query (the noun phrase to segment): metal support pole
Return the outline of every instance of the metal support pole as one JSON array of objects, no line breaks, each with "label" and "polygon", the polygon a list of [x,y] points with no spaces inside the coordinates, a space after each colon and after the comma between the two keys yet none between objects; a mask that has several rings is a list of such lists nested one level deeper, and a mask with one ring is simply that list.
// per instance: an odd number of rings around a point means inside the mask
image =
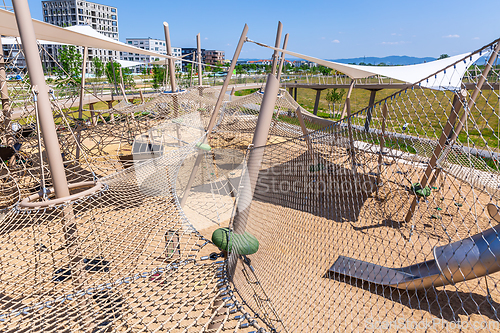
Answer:
[{"label": "metal support pole", "polygon": [[198,71],[198,85],[201,86],[202,86],[202,67],[201,62],[202,64],[201,45],[201,40],[200,33],[198,33],[196,37],[197,37],[197,53]]},{"label": "metal support pole", "polygon": [[[171,89],[172,93],[176,92],[177,91],[175,79],[175,66],[174,59],[170,58],[168,60],[169,71],[171,84]],[[173,56],[173,54],[171,44],[169,31],[169,27],[167,22],[163,22],[164,28],[165,38],[167,51],[167,55],[169,56]]]},{"label": "metal support pole", "polygon": [[317,115],[319,106],[320,98],[322,89],[317,89],[316,92],[316,96],[314,108],[314,112],[313,110],[314,115]]},{"label": "metal support pole", "polygon": [[11,112],[9,98],[6,73],[5,70],[5,62],[2,42],[0,36],[0,99],[2,104],[3,118],[3,132],[4,138],[3,143],[11,147],[14,143],[13,140],[10,122],[11,122]]},{"label": "metal support pole", "polygon": [[[276,39],[275,44],[275,48],[279,48],[281,40],[282,28],[282,24],[280,20],[278,23],[278,25]],[[272,65],[272,70],[271,72],[274,76],[276,73],[277,64],[278,56],[278,52],[279,51],[275,50],[272,57],[273,58]]]},{"label": "metal support pole", "polygon": [[22,45],[29,73],[32,88],[37,94],[37,106],[40,117],[39,121],[44,142],[54,187],[55,194],[57,198],[69,196],[69,191],[59,144],[55,127],[50,101],[48,95],[48,89],[45,80],[30,12],[27,0],[12,0],[20,36],[23,42]]},{"label": "metal support pole", "polygon": [[387,105],[385,102],[382,108],[382,118],[381,133],[379,138],[380,144],[380,148],[378,160],[377,185],[381,184],[381,176],[382,170],[383,156],[385,145],[385,138],[386,124],[388,113]]},{"label": "metal support pole", "polygon": [[[296,87],[295,86],[294,93],[294,100],[297,101],[297,92],[298,88]],[[294,82],[297,83],[297,81]]]},{"label": "metal support pole", "polygon": [[[225,80],[221,89],[220,93],[210,120],[207,128],[206,135],[204,139],[204,143],[206,143],[216,123],[218,113],[224,99],[225,94],[238,59],[240,53],[247,36],[248,28],[246,23],[240,37],[237,47],[233,56],[232,61]],[[189,178],[185,189],[184,194],[180,202],[181,207],[183,207],[189,195],[192,185],[194,181],[199,168],[199,166],[203,157],[203,153],[198,152],[197,157],[193,169]]]},{"label": "metal support pole", "polygon": [[[462,96],[455,94],[450,115],[441,135],[437,145],[431,157],[428,165],[420,182],[422,188],[427,186],[428,181],[430,178],[432,173],[436,166],[438,160],[441,154],[444,149],[449,137],[453,134],[455,123],[458,117],[458,114],[462,105],[462,99],[466,96],[466,91],[462,91]],[[410,222],[417,205],[418,201],[416,195],[412,201],[410,208],[405,217],[405,222]]]},{"label": "metal support pole", "polygon": [[342,119],[346,116],[347,106],[347,99],[350,99],[351,94],[356,80],[352,79],[350,84],[346,98],[346,103],[344,104],[344,108],[342,113],[341,115],[341,119]]},{"label": "metal support pole", "polygon": [[369,130],[370,123],[372,118],[373,106],[375,102],[375,99],[377,90],[370,90],[370,96],[365,123],[364,128],[365,126],[365,131],[368,132]]},{"label": "metal support pole", "polygon": [[247,174],[244,178],[246,179],[244,185],[241,189],[237,204],[238,208],[233,221],[234,231],[238,234],[244,234],[252,200],[260,169],[264,155],[265,146],[266,146],[276,101],[279,90],[279,83],[274,74],[268,74],[266,87],[258,117],[255,131],[252,142],[252,148],[249,152],[249,156],[247,160]]},{"label": "metal support pole", "polygon": [[[280,81],[281,76],[285,58],[285,55],[283,51],[281,54],[280,62],[279,63],[277,77],[278,81]],[[283,46],[283,50],[286,50],[288,41],[288,38],[289,34],[287,33],[284,38]]]}]

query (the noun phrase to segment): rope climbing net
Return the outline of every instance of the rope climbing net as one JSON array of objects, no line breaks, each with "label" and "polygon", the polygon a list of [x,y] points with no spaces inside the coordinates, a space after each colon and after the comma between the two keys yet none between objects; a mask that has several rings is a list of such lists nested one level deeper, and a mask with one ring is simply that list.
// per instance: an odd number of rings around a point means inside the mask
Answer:
[{"label": "rope climbing net", "polygon": [[[500,137],[498,40],[469,55],[479,58],[467,71],[459,91],[429,89],[418,83],[358,111],[350,109],[350,100],[346,100],[346,117],[337,121],[316,117],[300,106],[286,90],[279,90],[265,146],[252,145],[266,90],[223,102],[214,130],[207,136],[206,128],[217,104],[218,90],[208,87],[194,87],[174,93],[160,93],[139,105],[123,103],[107,110],[84,110],[82,118],[52,93],[53,113],[72,199],[61,203],[53,197],[50,170],[38,126],[32,92],[23,92],[26,103],[18,117],[12,120],[19,127],[7,142],[1,166],[2,201],[0,223],[0,330],[6,332],[161,332],[259,332],[400,330],[421,324],[434,331],[498,331],[500,249],[498,203]],[[229,255],[216,247],[210,236],[226,227]],[[249,161],[261,155],[255,185]],[[251,201],[244,202],[243,193],[252,189]],[[453,74],[455,64],[443,70]]]}]

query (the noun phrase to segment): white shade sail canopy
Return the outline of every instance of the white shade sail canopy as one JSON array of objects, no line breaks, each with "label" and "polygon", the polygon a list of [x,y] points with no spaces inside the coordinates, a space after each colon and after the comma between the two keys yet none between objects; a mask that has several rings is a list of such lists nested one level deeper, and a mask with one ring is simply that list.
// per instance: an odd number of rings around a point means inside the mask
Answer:
[{"label": "white shade sail canopy", "polygon": [[[124,52],[148,55],[160,58],[168,58],[170,57],[153,51],[141,49],[115,40],[101,34],[89,26],[74,26],[63,28],[34,19],[32,20],[37,40],[51,41],[56,43],[112,50]],[[0,35],[15,37],[19,37],[16,19],[14,13],[0,8]],[[170,58],[177,59],[175,56]]]},{"label": "white shade sail canopy", "polygon": [[126,60],[121,60],[117,59],[116,62],[117,62],[122,66],[120,67],[127,68],[134,67],[140,65],[145,65],[145,63],[143,62],[130,61]]},{"label": "white shade sail canopy", "polygon": [[302,59],[311,61],[323,66],[334,69],[343,73],[353,79],[359,79],[379,75],[414,84],[428,78],[426,81],[422,81],[420,85],[428,88],[440,90],[460,90],[462,79],[468,67],[480,58],[479,54],[469,55],[472,53],[467,53],[425,63],[415,65],[399,66],[366,66],[345,64],[333,62],[266,45],[258,42],[253,42],[258,45],[272,49]]}]

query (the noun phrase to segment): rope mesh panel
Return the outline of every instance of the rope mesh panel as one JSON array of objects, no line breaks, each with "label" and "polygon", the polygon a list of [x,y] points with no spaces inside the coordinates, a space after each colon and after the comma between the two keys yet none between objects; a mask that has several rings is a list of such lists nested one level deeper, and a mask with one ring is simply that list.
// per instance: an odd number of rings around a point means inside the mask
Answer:
[{"label": "rope mesh panel", "polygon": [[[224,103],[215,128],[208,139],[209,148],[201,145],[219,90],[203,86],[172,94],[158,94],[139,105],[122,103],[108,110],[86,110],[80,120],[56,92],[53,97],[53,111],[69,184],[99,181],[103,186],[90,194],[62,204],[51,204],[42,197],[52,185],[43,143],[40,153],[31,93],[27,87],[19,88],[16,108],[21,111],[15,120],[20,127],[13,136],[20,147],[1,164],[0,271],[0,330],[6,332],[140,332],[361,331],[376,329],[384,332],[424,327],[430,331],[497,331],[500,326],[497,256],[500,250],[496,217],[490,208],[498,205],[499,101],[497,56],[483,86],[478,86],[484,67],[498,42],[476,52],[480,57],[463,78],[462,92],[425,89],[418,84],[390,96],[337,122],[317,118],[298,105],[286,91],[280,90],[265,148],[251,145],[264,93],[259,92]],[[256,254],[238,255],[246,244],[238,237],[228,259],[207,239],[218,226],[229,226],[233,235],[249,233],[260,242]],[[245,224],[234,224],[235,214],[242,214],[238,200],[248,183],[247,160],[258,150],[265,151]],[[45,207],[27,208],[19,202],[28,197]],[[71,189],[73,195],[92,185],[82,185]],[[474,88],[482,91],[472,102]],[[180,207],[180,199],[187,195],[186,205]],[[191,177],[195,178],[190,190],[186,187]],[[198,156],[202,156],[199,168],[194,167]],[[301,114],[307,136],[301,126]]]}]

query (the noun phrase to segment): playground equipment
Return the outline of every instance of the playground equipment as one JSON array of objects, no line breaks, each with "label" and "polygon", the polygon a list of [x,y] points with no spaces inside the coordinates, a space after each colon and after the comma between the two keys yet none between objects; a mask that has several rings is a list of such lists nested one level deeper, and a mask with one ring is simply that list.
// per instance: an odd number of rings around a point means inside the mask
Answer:
[{"label": "playground equipment", "polygon": [[[410,84],[412,88],[389,92],[359,111],[353,110],[357,80],[377,70],[401,74],[409,69],[344,67],[345,75],[352,75],[351,90],[346,96],[343,119],[320,119],[300,106],[271,73],[263,90],[229,101],[224,97],[231,78],[229,74],[221,90],[204,86],[186,88],[171,82],[170,91],[146,97],[141,104],[122,103],[106,110],[69,111],[57,91],[35,92],[26,82],[0,82],[8,90],[9,100],[2,97],[8,112],[11,105],[21,111],[7,120],[2,139],[0,174],[0,331],[5,332],[153,332],[157,331],[184,332],[312,332],[365,331],[376,321],[444,321],[442,331],[454,331],[445,324],[460,321],[462,331],[496,331],[500,295],[499,266],[499,147],[498,39],[476,51],[449,59]],[[60,194],[52,163],[60,164],[68,193]],[[44,140],[47,126],[54,126],[56,154]],[[281,39],[277,37],[273,68],[281,74],[276,56],[295,53],[278,48]],[[39,57],[32,37],[30,62]],[[245,26],[236,54],[247,39]],[[46,96],[51,101],[44,106],[36,103]],[[476,329],[473,323],[479,321],[490,325]],[[9,58],[4,68],[13,68],[15,62]],[[29,13],[26,3],[17,13]],[[30,74],[31,83],[41,78]],[[40,126],[43,116],[50,120]],[[333,68],[339,64],[322,62]],[[22,30],[30,29],[25,20]]]}]

